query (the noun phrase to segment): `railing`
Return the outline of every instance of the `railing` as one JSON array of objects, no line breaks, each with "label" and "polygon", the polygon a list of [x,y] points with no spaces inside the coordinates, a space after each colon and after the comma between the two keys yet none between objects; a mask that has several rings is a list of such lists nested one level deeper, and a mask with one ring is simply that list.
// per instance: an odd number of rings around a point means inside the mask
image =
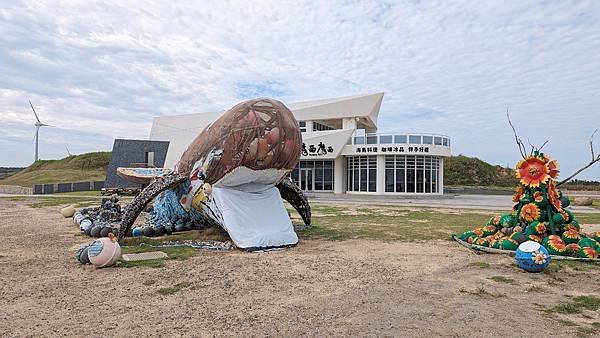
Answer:
[{"label": "railing", "polygon": [[385,144],[423,144],[450,147],[450,139],[448,136],[437,134],[413,133],[390,133],[380,134],[375,134],[355,135],[350,139],[349,144],[354,145]]}]

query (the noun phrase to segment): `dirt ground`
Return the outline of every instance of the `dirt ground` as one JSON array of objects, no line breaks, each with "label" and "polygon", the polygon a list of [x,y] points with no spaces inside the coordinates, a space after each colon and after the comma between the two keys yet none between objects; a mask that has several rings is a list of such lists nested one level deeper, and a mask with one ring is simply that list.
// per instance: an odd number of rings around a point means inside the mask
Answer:
[{"label": "dirt ground", "polygon": [[[73,247],[86,241],[68,219],[61,218],[56,207],[34,209],[21,204],[0,199],[0,336],[133,336],[144,337],[167,336],[437,336],[491,336],[514,337],[577,335],[577,326],[599,321],[597,312],[567,317],[547,314],[543,309],[567,300],[566,295],[600,295],[599,270],[578,271],[571,269],[554,273],[531,274],[519,271],[510,258],[502,255],[477,255],[450,241],[434,241],[418,243],[353,240],[340,242],[306,240],[290,250],[262,253],[201,251],[199,255],[184,261],[169,260],[163,268],[138,267],[97,269],[75,263]],[[157,290],[177,284],[186,285],[174,294],[160,295]],[[506,277],[504,281],[489,279],[495,276]]]}]

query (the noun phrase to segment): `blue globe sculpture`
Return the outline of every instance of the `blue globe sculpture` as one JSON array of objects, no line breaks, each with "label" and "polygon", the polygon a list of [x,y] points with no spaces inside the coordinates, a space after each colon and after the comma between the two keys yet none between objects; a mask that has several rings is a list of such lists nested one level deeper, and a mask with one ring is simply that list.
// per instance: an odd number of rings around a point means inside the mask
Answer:
[{"label": "blue globe sculpture", "polygon": [[549,265],[550,261],[550,255],[545,247],[536,242],[532,241],[527,241],[521,244],[520,244],[516,251],[515,255],[515,259],[518,266],[522,269],[528,272],[541,272]]}]

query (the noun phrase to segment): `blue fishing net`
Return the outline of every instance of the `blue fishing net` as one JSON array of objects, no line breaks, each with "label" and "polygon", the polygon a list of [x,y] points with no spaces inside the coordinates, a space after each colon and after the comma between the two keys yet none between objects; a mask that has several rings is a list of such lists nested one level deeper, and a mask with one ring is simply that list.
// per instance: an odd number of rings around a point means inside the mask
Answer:
[{"label": "blue fishing net", "polygon": [[[186,230],[205,227],[206,222],[200,212],[192,208],[189,212],[184,209],[179,202],[180,198],[189,186],[189,182],[186,182],[173,189],[166,190],[159,196],[155,199],[152,210],[147,217],[147,225],[169,225],[181,228],[182,227]],[[181,230],[180,228],[175,231]]]}]

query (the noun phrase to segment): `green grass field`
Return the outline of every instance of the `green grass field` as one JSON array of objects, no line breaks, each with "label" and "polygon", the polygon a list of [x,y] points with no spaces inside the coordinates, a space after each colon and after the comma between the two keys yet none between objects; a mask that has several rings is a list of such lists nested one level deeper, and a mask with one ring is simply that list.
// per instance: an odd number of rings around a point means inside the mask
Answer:
[{"label": "green grass field", "polygon": [[[441,211],[437,209],[424,207],[423,208],[384,206],[373,206],[366,208],[337,207],[317,204],[312,206],[313,216],[313,226],[300,234],[304,238],[320,238],[332,240],[361,239],[373,239],[389,241],[393,240],[408,241],[447,239],[454,233],[458,234],[469,229],[485,225],[491,216],[496,214],[491,211],[448,209]],[[577,214],[576,216],[580,223],[600,223],[600,213]]]}]

